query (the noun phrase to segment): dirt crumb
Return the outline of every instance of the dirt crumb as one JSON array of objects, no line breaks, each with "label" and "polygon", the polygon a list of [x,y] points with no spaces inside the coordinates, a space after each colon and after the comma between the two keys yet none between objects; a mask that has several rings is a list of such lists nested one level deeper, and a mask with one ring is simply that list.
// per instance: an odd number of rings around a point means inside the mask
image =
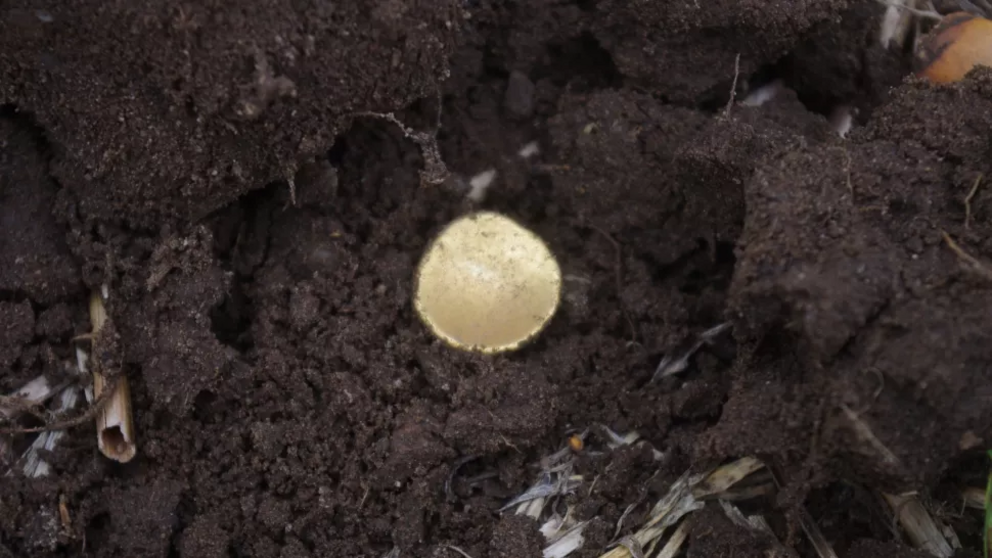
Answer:
[{"label": "dirt crumb", "polygon": [[740,526],[729,519],[717,505],[709,504],[690,518],[691,525],[687,542],[687,557],[692,558],[705,558],[715,556],[734,556],[763,558],[777,551],[773,540],[766,534]]},{"label": "dirt crumb", "polygon": [[171,537],[178,528],[178,507],[183,490],[182,483],[169,479],[158,479],[142,487],[111,491],[108,495],[111,527],[108,544],[118,552],[126,555],[156,557],[167,557],[169,550]]},{"label": "dirt crumb", "polygon": [[5,233],[0,236],[0,290],[22,293],[41,304],[48,305],[58,300],[80,293],[81,287],[79,270],[66,242],[65,232],[57,222],[54,212],[58,186],[48,173],[48,161],[42,149],[43,140],[34,132],[28,119],[23,117],[14,119],[0,111],[0,225]]},{"label": "dirt crumb", "polygon": [[511,558],[527,556],[539,556],[545,543],[543,537],[538,529],[539,525],[529,517],[516,515],[506,515],[498,521],[494,529],[489,545],[489,558]]},{"label": "dirt crumb", "polygon": [[180,554],[181,558],[224,558],[228,553],[229,534],[217,524],[216,520],[208,516],[197,516],[183,532]]},{"label": "dirt crumb", "polygon": [[487,453],[510,448],[522,449],[532,442],[534,434],[541,431],[556,420],[558,409],[554,388],[539,369],[504,365],[487,369],[477,377],[462,382],[454,398],[458,409],[449,416],[445,425],[444,438],[465,454],[482,452]]},{"label": "dirt crumb", "polygon": [[0,301],[0,321],[3,325],[0,331],[0,367],[11,367],[21,355],[23,347],[33,339],[35,323],[35,316],[31,304],[27,301],[17,303]]}]

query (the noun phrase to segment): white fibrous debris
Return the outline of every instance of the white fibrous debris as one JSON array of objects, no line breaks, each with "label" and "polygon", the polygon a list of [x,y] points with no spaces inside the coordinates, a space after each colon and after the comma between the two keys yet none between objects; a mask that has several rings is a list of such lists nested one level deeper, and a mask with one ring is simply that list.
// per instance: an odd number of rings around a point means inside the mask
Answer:
[{"label": "white fibrous debris", "polygon": [[[50,472],[50,465],[41,459],[38,451],[43,450],[51,452],[66,434],[66,430],[55,430],[53,431],[43,432],[36,438],[23,457],[24,464],[23,471],[28,478],[47,476]],[[81,390],[75,386],[70,386],[63,390],[60,395],[56,411],[60,413],[72,409],[76,405]]]},{"label": "white fibrous debris", "polygon": [[[30,381],[14,392],[8,395],[8,397],[17,398],[23,398],[26,402],[35,404],[43,402],[52,394],[52,388],[45,376],[41,375]],[[0,413],[8,417],[12,416],[14,410],[0,408]]]},{"label": "white fibrous debris", "polygon": [[776,98],[785,88],[784,83],[780,80],[775,80],[752,91],[741,101],[741,105],[751,107],[759,107]]},{"label": "white fibrous debris", "polygon": [[[89,375],[88,364],[89,358],[89,354],[77,347],[76,349],[77,365],[76,371],[80,376],[85,377]],[[90,384],[85,387],[84,394],[87,402],[92,403],[94,397],[93,394],[92,384]]]},{"label": "white fibrous debris", "polygon": [[540,153],[540,149],[539,145],[537,141],[533,141],[526,144],[519,150],[518,154],[521,158],[528,159]]},{"label": "white fibrous debris", "polygon": [[901,11],[896,5],[890,5],[883,16],[879,35],[880,43],[883,48],[888,48],[892,41],[896,37],[897,29],[900,27]]},{"label": "white fibrous debris", "polygon": [[840,106],[835,109],[831,115],[830,121],[832,126],[838,135],[842,138],[846,138],[853,125],[853,117],[851,109],[847,106]]},{"label": "white fibrous debris", "polygon": [[469,182],[469,191],[466,197],[470,200],[477,203],[484,200],[487,190],[491,185],[497,174],[495,169],[489,169],[472,177]]},{"label": "white fibrous debris", "polygon": [[583,521],[571,529],[563,536],[543,550],[543,558],[564,558],[576,550],[582,547],[585,541],[582,533],[587,523]]},{"label": "white fibrous debris", "polygon": [[892,46],[903,47],[914,23],[914,13],[917,2],[916,0],[887,0],[883,3],[889,4],[881,20],[879,31],[879,41],[881,46],[886,49]]}]

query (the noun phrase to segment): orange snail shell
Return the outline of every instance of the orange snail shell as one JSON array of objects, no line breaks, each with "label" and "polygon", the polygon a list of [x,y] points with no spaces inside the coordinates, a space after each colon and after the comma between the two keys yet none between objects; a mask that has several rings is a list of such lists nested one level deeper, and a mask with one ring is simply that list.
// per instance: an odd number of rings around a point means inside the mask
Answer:
[{"label": "orange snail shell", "polygon": [[988,19],[965,12],[958,12],[947,15],[920,43],[915,57],[916,73],[935,83],[951,83],[963,79],[966,74],[976,66],[980,65],[992,67],[992,22]]}]

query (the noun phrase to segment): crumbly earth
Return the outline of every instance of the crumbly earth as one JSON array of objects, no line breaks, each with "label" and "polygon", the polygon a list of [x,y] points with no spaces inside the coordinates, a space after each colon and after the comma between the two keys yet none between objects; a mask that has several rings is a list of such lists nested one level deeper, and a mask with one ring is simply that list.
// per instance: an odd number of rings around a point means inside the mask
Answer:
[{"label": "crumbly earth", "polygon": [[[878,46],[877,25],[884,9],[873,0],[805,2],[803,11],[782,0],[651,3],[618,0],[310,2],[270,1],[132,4],[76,0],[45,9],[17,0],[0,5],[0,391],[8,394],[42,373],[55,385],[74,379],[75,337],[89,332],[88,294],[105,286],[116,341],[107,351],[131,383],[139,457],[122,466],[99,455],[91,421],[70,430],[47,459],[49,476],[23,479],[18,459],[33,437],[5,437],[0,495],[0,556],[188,558],[362,556],[517,558],[541,555],[540,522],[498,510],[537,479],[542,458],[563,447],[570,434],[588,431],[574,468],[585,482],[557,508],[587,522],[578,558],[594,558],[646,520],[652,505],[683,472],[754,454],[770,465],[782,490],[740,503],[745,514],[765,516],[775,536],[733,523],[715,501],[687,519],[685,556],[814,556],[797,520],[806,512],[842,557],[923,556],[897,537],[875,491],[918,491],[960,535],[968,553],[980,549],[980,513],[959,510],[959,488],[982,485],[992,424],[992,192],[992,71],[978,71],[962,84],[936,88],[910,77],[906,51]],[[546,239],[565,276],[561,310],[538,340],[519,352],[493,357],[454,352],[429,335],[411,308],[412,276],[426,243],[452,218],[479,207],[507,212]],[[679,375],[651,379],[661,357],[690,347],[697,334],[725,321],[733,328],[702,348]],[[471,177],[492,168],[497,173],[482,203],[467,199]],[[855,129],[841,139],[829,118],[837,107],[855,107]],[[422,180],[435,148],[452,175],[441,184]],[[612,448],[606,429],[639,432],[644,443]],[[774,83],[779,95],[756,107],[751,94]],[[356,113],[392,111],[414,134],[383,117]]]}]

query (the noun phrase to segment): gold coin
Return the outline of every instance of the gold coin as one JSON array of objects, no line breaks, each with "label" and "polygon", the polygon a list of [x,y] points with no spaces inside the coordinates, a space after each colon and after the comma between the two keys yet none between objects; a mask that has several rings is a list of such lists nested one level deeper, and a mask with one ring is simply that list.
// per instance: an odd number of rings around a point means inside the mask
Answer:
[{"label": "gold coin", "polygon": [[453,347],[485,353],[495,353],[517,349],[540,333],[558,309],[562,281],[560,267],[547,245],[537,235],[505,216],[492,212],[478,212],[460,218],[448,225],[428,247],[417,270],[414,298],[415,311],[434,334]]}]

